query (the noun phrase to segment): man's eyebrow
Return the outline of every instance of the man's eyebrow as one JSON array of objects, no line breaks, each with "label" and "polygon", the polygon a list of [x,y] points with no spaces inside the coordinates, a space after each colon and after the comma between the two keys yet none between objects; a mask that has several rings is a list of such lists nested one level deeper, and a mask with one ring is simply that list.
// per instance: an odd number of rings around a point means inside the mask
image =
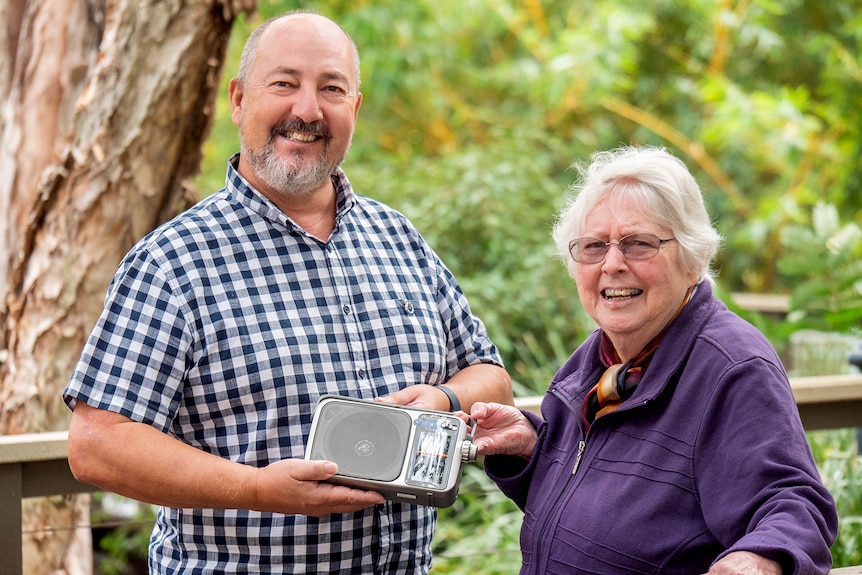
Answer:
[{"label": "man's eyebrow", "polygon": [[[270,73],[270,76],[274,76],[287,75],[295,77],[301,77],[302,73],[297,69],[285,66],[279,66]],[[347,75],[341,72],[335,71],[331,71],[327,72],[324,72],[320,77],[325,80],[343,82],[349,85],[349,79]]]},{"label": "man's eyebrow", "polygon": [[[302,72],[294,68],[287,66],[279,66],[270,73],[275,76],[283,75],[294,76],[302,76]],[[346,74],[334,70],[330,72],[324,72],[319,76],[325,80],[340,80],[346,82],[350,81]]]},{"label": "man's eyebrow", "polygon": [[320,76],[326,80],[342,82],[349,85],[350,84],[349,79],[346,74],[336,71],[329,72],[325,72]]},{"label": "man's eyebrow", "polygon": [[271,71],[270,75],[281,75],[300,76],[300,72],[297,69],[284,66],[280,66]]}]

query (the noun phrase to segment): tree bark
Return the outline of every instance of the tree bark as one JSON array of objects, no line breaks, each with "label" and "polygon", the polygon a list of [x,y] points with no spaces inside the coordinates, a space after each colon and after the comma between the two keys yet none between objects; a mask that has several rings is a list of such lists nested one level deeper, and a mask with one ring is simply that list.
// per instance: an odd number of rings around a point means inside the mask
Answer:
[{"label": "tree bark", "polygon": [[[0,0],[0,90],[7,94],[0,118],[0,411],[0,433],[9,434],[66,429],[70,414],[59,397],[101,308],[105,291],[120,259],[136,240],[198,198],[187,180],[200,169],[201,147],[210,127],[231,25],[237,14],[253,12],[257,0]],[[89,552],[87,529],[67,530],[63,527],[89,524],[87,496],[24,502],[25,573],[87,573],[93,566],[80,556]]]}]

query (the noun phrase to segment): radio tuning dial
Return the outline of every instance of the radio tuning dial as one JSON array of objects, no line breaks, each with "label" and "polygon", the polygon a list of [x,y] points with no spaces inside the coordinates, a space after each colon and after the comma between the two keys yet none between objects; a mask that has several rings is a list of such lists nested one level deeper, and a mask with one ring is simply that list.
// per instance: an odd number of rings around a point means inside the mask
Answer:
[{"label": "radio tuning dial", "polygon": [[461,445],[461,459],[463,462],[474,461],[476,460],[478,455],[477,448],[474,444],[469,441],[464,441]]}]

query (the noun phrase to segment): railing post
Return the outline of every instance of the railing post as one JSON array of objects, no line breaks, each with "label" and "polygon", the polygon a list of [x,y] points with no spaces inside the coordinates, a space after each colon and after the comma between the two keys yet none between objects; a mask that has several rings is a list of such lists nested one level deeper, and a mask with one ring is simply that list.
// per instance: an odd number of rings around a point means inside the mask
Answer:
[{"label": "railing post", "polygon": [[0,574],[19,574],[23,572],[22,530],[22,519],[23,463],[2,463],[0,469]]},{"label": "railing post", "polygon": [[[859,342],[854,350],[850,354],[848,358],[848,362],[862,373],[862,342]],[[862,426],[856,427],[855,433],[857,445],[857,453],[862,456]]]}]

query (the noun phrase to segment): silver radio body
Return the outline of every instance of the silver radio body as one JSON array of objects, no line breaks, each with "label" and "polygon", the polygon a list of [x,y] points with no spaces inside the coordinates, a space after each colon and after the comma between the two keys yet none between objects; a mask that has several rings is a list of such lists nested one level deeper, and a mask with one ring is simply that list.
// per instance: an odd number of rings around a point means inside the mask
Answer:
[{"label": "silver radio body", "polygon": [[334,461],[338,466],[338,472],[331,483],[380,492],[389,500],[439,507],[449,507],[456,499],[464,462],[476,460],[477,453],[468,425],[451,413],[431,410],[425,410],[333,395],[325,395],[319,400],[314,413],[305,459]]}]

